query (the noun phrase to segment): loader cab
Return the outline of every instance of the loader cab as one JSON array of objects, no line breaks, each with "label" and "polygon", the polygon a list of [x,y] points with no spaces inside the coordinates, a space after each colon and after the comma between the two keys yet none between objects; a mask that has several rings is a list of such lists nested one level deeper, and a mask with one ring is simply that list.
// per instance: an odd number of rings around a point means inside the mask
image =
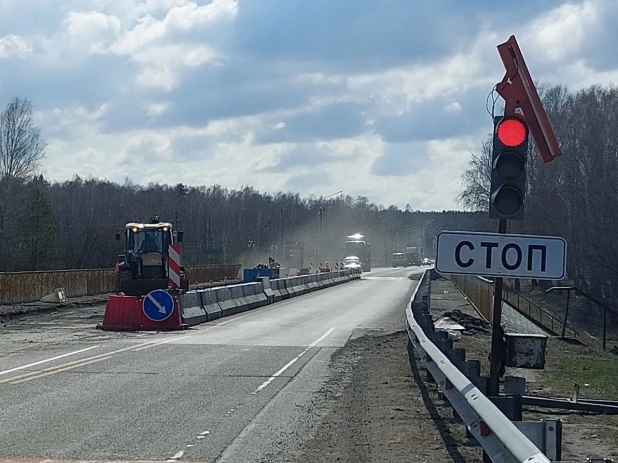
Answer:
[{"label": "loader cab", "polygon": [[[158,217],[152,217],[149,223],[127,223],[124,230],[125,250],[119,273],[119,278],[122,282],[120,287],[127,292],[135,293],[134,288],[139,288],[138,293],[142,293],[152,286],[152,289],[167,288],[168,276],[168,261],[170,244],[176,244],[182,242],[183,238],[182,232],[174,232],[170,223],[159,221]],[[116,240],[122,240],[122,233],[116,233]],[[143,283],[130,283],[140,279]],[[146,281],[150,281],[149,285],[145,285]]]}]

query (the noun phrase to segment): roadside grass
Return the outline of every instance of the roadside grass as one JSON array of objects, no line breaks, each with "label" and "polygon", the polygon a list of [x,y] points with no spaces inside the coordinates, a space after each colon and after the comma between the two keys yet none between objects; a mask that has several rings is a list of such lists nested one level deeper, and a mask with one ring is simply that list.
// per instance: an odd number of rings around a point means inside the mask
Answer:
[{"label": "roadside grass", "polygon": [[[536,378],[537,384],[544,396],[571,398],[574,391],[574,382],[580,385],[579,399],[595,399],[618,400],[618,357],[612,354],[605,353],[599,349],[581,344],[576,344],[554,337],[548,339],[545,370],[540,370]],[[524,419],[534,421],[546,418],[560,419],[563,423],[563,459],[580,461],[586,458],[617,457],[615,444],[618,440],[618,415],[601,415],[590,413],[555,409],[545,409],[537,407],[526,407],[524,411]]]},{"label": "roadside grass", "polygon": [[600,351],[581,344],[573,344],[558,338],[549,338],[547,346],[546,365],[539,378],[540,382],[544,384],[545,388],[555,394],[570,397],[574,390],[574,382],[580,385],[580,398],[588,398],[618,400],[618,356]]}]

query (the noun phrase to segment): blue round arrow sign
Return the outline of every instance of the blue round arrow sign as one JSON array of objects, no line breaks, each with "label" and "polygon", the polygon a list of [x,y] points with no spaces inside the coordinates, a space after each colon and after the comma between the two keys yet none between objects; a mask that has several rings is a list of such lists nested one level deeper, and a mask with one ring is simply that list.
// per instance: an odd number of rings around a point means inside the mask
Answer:
[{"label": "blue round arrow sign", "polygon": [[153,321],[158,322],[164,321],[172,315],[174,308],[174,298],[165,290],[158,289],[150,292],[143,300],[142,307],[143,305],[143,311],[146,317]]}]

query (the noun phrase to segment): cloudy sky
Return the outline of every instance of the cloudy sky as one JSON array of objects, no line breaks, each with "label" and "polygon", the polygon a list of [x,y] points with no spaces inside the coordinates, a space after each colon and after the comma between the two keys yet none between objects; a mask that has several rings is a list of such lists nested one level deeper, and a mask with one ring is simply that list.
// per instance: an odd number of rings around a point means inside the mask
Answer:
[{"label": "cloudy sky", "polygon": [[140,184],[151,182],[197,185],[220,184],[231,189],[249,185],[263,191],[326,195],[342,190],[351,196],[365,195],[374,203],[426,210],[456,208],[455,197],[461,190],[460,175],[492,126],[485,108],[487,94],[505,73],[495,47],[515,33],[534,79],[547,83],[562,83],[574,90],[596,83],[607,84],[617,81],[618,0],[561,1],[557,0],[235,0],[1,0],[0,5],[0,103],[3,107],[13,96],[29,97],[36,110],[36,120],[49,144],[43,172],[54,181],[93,176],[121,182],[127,177]]}]

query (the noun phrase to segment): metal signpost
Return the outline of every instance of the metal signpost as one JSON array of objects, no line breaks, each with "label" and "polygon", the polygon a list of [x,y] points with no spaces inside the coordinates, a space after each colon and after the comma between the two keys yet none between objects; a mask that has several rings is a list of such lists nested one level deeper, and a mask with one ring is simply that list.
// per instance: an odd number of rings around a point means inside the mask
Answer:
[{"label": "metal signpost", "polygon": [[436,262],[436,271],[443,273],[484,275],[494,277],[494,297],[490,367],[489,396],[498,396],[501,364],[501,348],[503,335],[501,326],[503,277],[517,278],[562,279],[566,272],[566,243],[562,238],[518,235],[507,235],[507,220],[523,220],[527,180],[526,168],[528,161],[529,134],[533,137],[539,155],[545,164],[562,155],[553,130],[514,36],[508,40],[497,47],[506,72],[501,82],[496,85],[496,91],[505,101],[504,115],[494,118],[489,216],[499,221],[498,234],[484,234],[453,232],[443,232],[438,235]]},{"label": "metal signpost", "polygon": [[[515,37],[511,36],[505,43],[500,44],[497,48],[506,72],[501,82],[496,85],[496,90],[505,101],[504,117],[494,119],[493,158],[489,214],[491,218],[499,219],[499,234],[507,234],[507,220],[523,220],[526,188],[526,171],[528,144],[528,135],[532,134],[540,156],[545,163],[550,162],[562,154],[556,138]],[[501,362],[500,353],[502,338],[501,320],[502,314],[502,295],[503,281],[500,275],[495,280],[489,391],[490,395],[498,396]]]}]

